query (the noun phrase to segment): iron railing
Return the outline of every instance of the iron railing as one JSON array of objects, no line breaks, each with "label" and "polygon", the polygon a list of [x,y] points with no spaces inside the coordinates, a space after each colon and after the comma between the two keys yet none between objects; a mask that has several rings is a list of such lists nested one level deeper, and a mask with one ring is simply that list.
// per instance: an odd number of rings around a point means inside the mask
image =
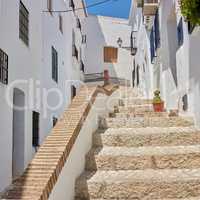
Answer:
[{"label": "iron railing", "polygon": [[[104,80],[104,73],[92,73],[90,74],[85,74],[84,76],[84,80],[86,83],[97,82],[103,82]],[[110,83],[112,83],[120,85],[130,86],[130,81],[123,78],[114,77],[110,77],[109,80]]]}]

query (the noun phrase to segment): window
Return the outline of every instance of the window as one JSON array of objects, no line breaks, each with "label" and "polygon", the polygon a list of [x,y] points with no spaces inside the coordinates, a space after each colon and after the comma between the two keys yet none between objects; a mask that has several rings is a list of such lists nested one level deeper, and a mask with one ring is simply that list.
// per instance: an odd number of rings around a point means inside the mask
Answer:
[{"label": "window", "polygon": [[139,86],[140,82],[140,70],[139,72],[140,68],[138,64],[137,66],[136,72],[137,74],[137,86]]},{"label": "window", "polygon": [[81,30],[81,23],[79,18],[76,19],[77,27],[77,28]]},{"label": "window", "polygon": [[83,72],[85,72],[85,66],[82,60],[81,59],[80,66],[80,70]]},{"label": "window", "polygon": [[73,29],[72,34],[72,55],[74,58],[75,56],[78,61],[78,55],[79,57],[78,53],[78,50],[75,44],[76,38],[75,37],[75,33]]},{"label": "window", "polygon": [[186,93],[182,98],[183,106],[183,111],[187,111],[188,109],[188,97]]},{"label": "window", "polygon": [[188,32],[190,35],[193,31],[195,27],[195,25],[193,25],[189,20],[188,22]]},{"label": "window", "polygon": [[183,29],[183,19],[181,18],[180,20],[177,28],[178,42],[179,47],[183,44],[184,40]]},{"label": "window", "polygon": [[51,15],[52,15],[52,0],[47,0],[47,8]]},{"label": "window", "polygon": [[61,32],[62,34],[63,32],[63,20],[62,15],[59,15],[59,29]]},{"label": "window", "polygon": [[71,7],[74,12],[75,10],[75,5],[73,0],[69,0],[69,7]]},{"label": "window", "polygon": [[104,47],[104,62],[109,63],[117,63],[118,55],[118,49],[113,47]]},{"label": "window", "polygon": [[0,82],[4,84],[8,84],[8,56],[5,52],[0,49]]},{"label": "window", "polygon": [[73,99],[76,95],[76,87],[72,85],[71,88],[71,99]]},{"label": "window", "polygon": [[40,114],[37,112],[33,111],[32,116],[32,146],[34,147],[38,147],[39,145],[39,126]]},{"label": "window", "polygon": [[58,119],[55,117],[53,117],[53,127],[55,127],[57,123]]},{"label": "window", "polygon": [[73,44],[72,49],[72,56],[76,58],[78,61],[78,50],[75,44],[74,46]]},{"label": "window", "polygon": [[87,40],[87,36],[86,35],[82,35],[82,44],[86,44]]},{"label": "window", "polygon": [[54,47],[52,47],[52,79],[56,82],[58,82],[58,54]]},{"label": "window", "polygon": [[19,16],[19,37],[28,47],[29,43],[29,13],[28,11],[22,2],[20,0]]}]

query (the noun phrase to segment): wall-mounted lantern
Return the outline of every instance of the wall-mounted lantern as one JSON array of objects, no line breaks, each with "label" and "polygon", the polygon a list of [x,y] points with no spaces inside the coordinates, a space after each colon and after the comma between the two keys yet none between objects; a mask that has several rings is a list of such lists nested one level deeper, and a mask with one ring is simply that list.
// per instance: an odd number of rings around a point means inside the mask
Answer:
[{"label": "wall-mounted lantern", "polygon": [[130,43],[130,47],[124,47],[123,45],[123,41],[120,36],[119,39],[118,37],[117,43],[120,49],[121,48],[122,48],[130,51],[132,56],[135,56],[137,52],[136,39],[136,37],[137,31],[133,31],[131,32]]},{"label": "wall-mounted lantern", "polygon": [[117,41],[118,46],[121,48],[122,48],[122,44],[123,42],[120,36]]}]

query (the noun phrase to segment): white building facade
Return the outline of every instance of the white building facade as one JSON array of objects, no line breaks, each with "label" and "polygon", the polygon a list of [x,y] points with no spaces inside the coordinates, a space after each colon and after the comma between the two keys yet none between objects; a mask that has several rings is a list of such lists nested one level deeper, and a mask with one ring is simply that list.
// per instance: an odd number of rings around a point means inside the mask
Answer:
[{"label": "white building facade", "polygon": [[[86,19],[84,23],[84,32],[87,36],[87,40],[85,60],[86,66],[85,73],[88,74],[101,73],[105,70],[108,70],[111,78],[116,78],[126,80],[132,85],[132,78],[133,64],[132,62],[133,56],[131,55],[130,46],[131,26],[128,25],[128,20],[124,19],[100,16],[89,15]],[[121,41],[121,47],[119,47],[119,38]]]},{"label": "white building facade", "polygon": [[[39,147],[50,132],[54,124],[60,116],[75,94],[83,79],[84,61],[80,54],[84,55],[84,46],[82,42],[81,24],[87,14],[84,8],[77,13],[76,8],[84,7],[84,1],[44,0],[40,1],[24,0],[1,0],[0,3],[0,87],[0,122],[1,126],[0,143],[1,148],[0,155],[1,162],[0,173],[0,191],[10,184],[12,180],[21,175]],[[74,45],[76,45],[77,52],[74,54]]]},{"label": "white building facade", "polygon": [[133,27],[138,26],[138,34],[137,42],[138,46],[138,52],[136,58],[138,57],[137,62],[141,62],[143,60],[147,60],[147,65],[146,82],[148,82],[147,86],[152,96],[155,89],[160,89],[167,109],[178,109],[182,115],[186,115],[193,116],[198,126],[200,125],[200,107],[198,102],[200,101],[200,90],[199,86],[200,80],[199,76],[200,72],[199,67],[199,60],[198,53],[200,49],[200,40],[199,27],[195,27],[195,29],[191,30],[190,22],[185,20],[181,13],[180,1],[176,0],[172,0],[166,1],[162,0],[158,1],[144,1],[144,5],[140,0],[132,1],[132,5],[130,17],[130,22]]}]

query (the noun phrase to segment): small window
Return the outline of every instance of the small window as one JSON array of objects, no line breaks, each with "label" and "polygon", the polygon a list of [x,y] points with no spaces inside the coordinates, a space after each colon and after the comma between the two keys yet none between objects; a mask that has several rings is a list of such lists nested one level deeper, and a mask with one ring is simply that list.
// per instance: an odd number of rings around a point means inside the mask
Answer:
[{"label": "small window", "polygon": [[183,45],[184,40],[183,29],[183,22],[182,17],[180,20],[177,28],[178,42],[179,48],[182,44]]},{"label": "small window", "polygon": [[82,60],[81,59],[80,66],[80,70],[83,72],[85,72],[85,66]]},{"label": "small window", "polygon": [[188,109],[188,95],[186,94],[182,97],[183,107],[183,111],[187,111]]},{"label": "small window", "polygon": [[61,32],[62,34],[63,32],[63,20],[62,15],[59,15],[59,29]]},{"label": "small window", "polygon": [[58,54],[54,47],[52,47],[52,79],[56,82],[58,82]]},{"label": "small window", "polygon": [[5,52],[0,49],[0,82],[4,84],[8,84],[8,56]]},{"label": "small window", "polygon": [[195,27],[195,25],[193,25],[189,20],[188,22],[188,32],[190,35],[193,31]]},{"label": "small window", "polygon": [[33,111],[32,116],[32,146],[34,147],[38,147],[39,145],[39,126],[40,114],[37,112]]},{"label": "small window", "polygon": [[75,10],[75,5],[73,0],[69,0],[69,7],[71,7],[74,12]]},{"label": "small window", "polygon": [[87,40],[87,36],[86,35],[82,35],[82,44],[86,44]]},{"label": "small window", "polygon": [[117,63],[118,57],[118,49],[113,47],[104,47],[104,62],[109,63]]},{"label": "small window", "polygon": [[76,87],[72,85],[71,88],[71,99],[73,99],[76,95]]},{"label": "small window", "polygon": [[53,117],[53,127],[55,127],[57,123],[58,119],[55,117]]},{"label": "small window", "polygon": [[76,19],[77,27],[77,28],[81,30],[81,23],[79,18]]},{"label": "small window", "polygon": [[22,2],[20,0],[19,16],[19,37],[28,47],[29,43],[29,13],[28,11]]},{"label": "small window", "polygon": [[77,48],[76,45],[73,45],[72,48],[72,56],[76,58],[78,61],[79,57],[79,53]]},{"label": "small window", "polygon": [[137,86],[139,86],[140,82],[140,68],[138,64],[136,69],[137,77]]},{"label": "small window", "polygon": [[47,0],[47,8],[51,15],[52,15],[52,0]]},{"label": "small window", "polygon": [[143,64],[143,72],[145,72],[145,64]]}]

